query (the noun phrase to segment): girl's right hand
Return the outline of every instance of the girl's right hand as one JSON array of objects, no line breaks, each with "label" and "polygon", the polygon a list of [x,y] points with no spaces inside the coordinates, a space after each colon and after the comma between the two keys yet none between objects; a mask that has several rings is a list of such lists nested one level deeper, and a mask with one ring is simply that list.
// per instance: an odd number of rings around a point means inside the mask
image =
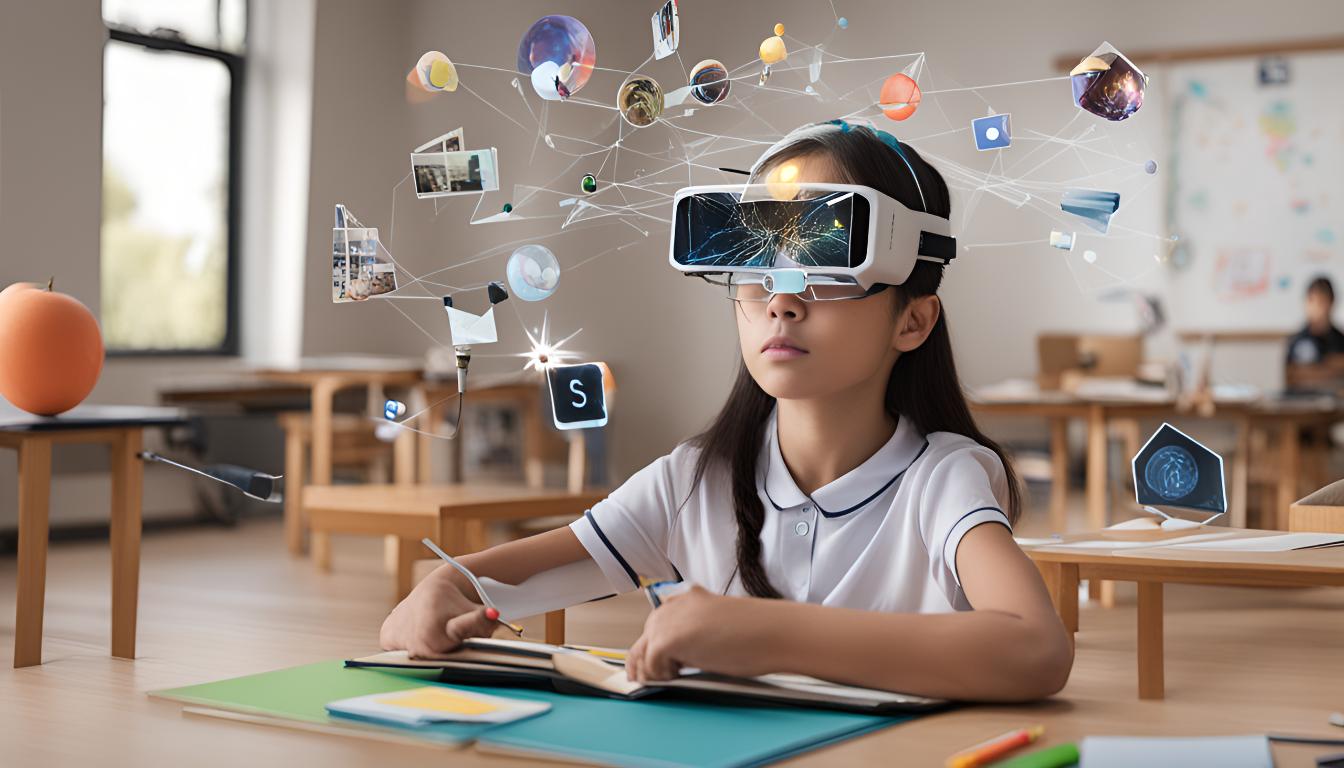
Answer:
[{"label": "girl's right hand", "polygon": [[475,637],[489,637],[497,627],[498,612],[492,608],[488,609],[471,600],[459,589],[450,576],[451,568],[441,566],[414,588],[410,594],[397,605],[385,620],[380,630],[380,644],[385,651],[404,650],[413,658],[437,658],[458,648],[464,639]]}]

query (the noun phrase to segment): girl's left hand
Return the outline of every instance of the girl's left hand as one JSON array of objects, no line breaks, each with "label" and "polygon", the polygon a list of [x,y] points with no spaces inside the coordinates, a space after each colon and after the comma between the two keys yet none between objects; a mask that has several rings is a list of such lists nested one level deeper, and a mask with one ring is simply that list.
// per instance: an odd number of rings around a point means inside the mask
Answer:
[{"label": "girl's left hand", "polygon": [[685,593],[665,600],[661,606],[650,613],[642,635],[630,650],[625,664],[629,680],[641,683],[676,678],[681,667],[694,667],[709,671],[740,676],[754,676],[770,672],[767,649],[770,633],[762,630],[766,622],[758,600],[715,595],[698,586]]}]

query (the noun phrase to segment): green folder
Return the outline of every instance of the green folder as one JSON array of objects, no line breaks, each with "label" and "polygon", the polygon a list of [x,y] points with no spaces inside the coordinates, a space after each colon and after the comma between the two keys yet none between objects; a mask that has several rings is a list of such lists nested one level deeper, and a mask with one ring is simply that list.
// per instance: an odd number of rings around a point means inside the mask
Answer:
[{"label": "green folder", "polygon": [[[268,718],[337,727],[348,727],[356,731],[370,728],[365,722],[329,715],[324,706],[328,702],[357,696],[414,689],[435,683],[436,673],[390,674],[377,670],[345,670],[343,661],[327,661],[209,683],[149,692],[150,696],[206,707]],[[447,723],[423,727],[413,727],[379,722],[375,727],[390,729],[397,734],[449,745],[466,745],[490,726],[477,724]],[[353,675],[349,672],[373,673]]]},{"label": "green folder", "polygon": [[436,671],[345,669],[342,661],[329,661],[211,683],[153,692],[151,696],[257,716],[359,729],[384,728],[403,736],[450,744],[476,742],[480,749],[543,756],[558,756],[617,766],[740,768],[762,765],[910,719],[908,715],[890,717],[780,706],[730,706],[678,700],[630,701],[567,695],[544,690],[470,686],[445,686],[509,697],[550,702],[552,711],[537,717],[501,725],[442,724],[425,727],[373,724],[327,715],[324,704],[337,699],[435,685]]}]

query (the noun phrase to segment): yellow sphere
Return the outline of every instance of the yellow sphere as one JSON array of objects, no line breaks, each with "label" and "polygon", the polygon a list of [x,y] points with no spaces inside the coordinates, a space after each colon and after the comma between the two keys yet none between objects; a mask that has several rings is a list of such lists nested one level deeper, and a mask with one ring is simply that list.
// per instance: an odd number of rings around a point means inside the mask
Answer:
[{"label": "yellow sphere", "polygon": [[775,23],[773,30],[775,36],[782,36],[785,32],[785,26],[781,23]]},{"label": "yellow sphere", "polygon": [[760,58],[764,64],[769,65],[782,61],[787,57],[787,50],[784,42],[780,36],[774,36],[764,40],[760,45],[759,54]]}]

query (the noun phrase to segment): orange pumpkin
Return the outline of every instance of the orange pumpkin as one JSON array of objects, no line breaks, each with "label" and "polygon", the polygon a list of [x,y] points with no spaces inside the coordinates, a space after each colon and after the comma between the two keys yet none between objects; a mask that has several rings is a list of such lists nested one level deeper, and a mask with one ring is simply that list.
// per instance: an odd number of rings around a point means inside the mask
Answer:
[{"label": "orange pumpkin", "polygon": [[97,382],[104,360],[104,348],[98,323],[87,307],[74,298],[53,291],[50,284],[16,283],[0,291],[0,395],[20,409],[39,415],[52,416],[71,409],[87,397]]}]

